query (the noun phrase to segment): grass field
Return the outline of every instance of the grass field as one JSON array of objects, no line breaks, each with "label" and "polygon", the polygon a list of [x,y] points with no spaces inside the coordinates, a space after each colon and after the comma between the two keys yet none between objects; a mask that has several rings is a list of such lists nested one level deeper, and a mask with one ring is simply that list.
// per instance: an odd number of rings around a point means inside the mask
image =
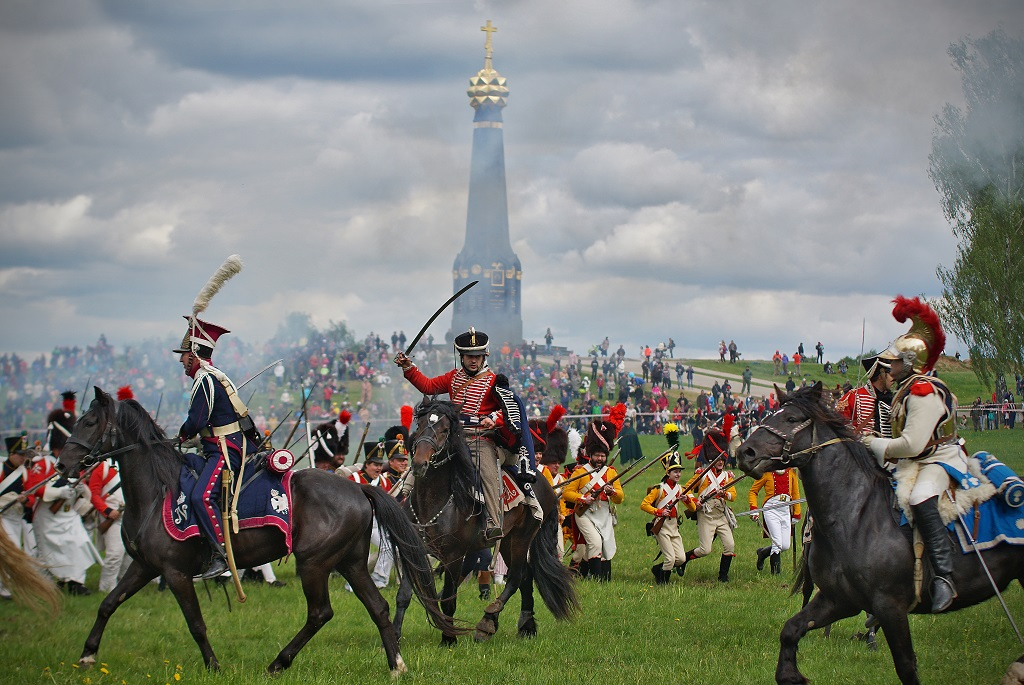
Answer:
[{"label": "grass field", "polygon": [[[674,575],[668,587],[653,587],[650,570],[658,547],[642,532],[646,516],[637,508],[646,488],[661,477],[653,469],[627,486],[627,501],[619,508],[618,549],[611,584],[581,583],[583,614],[572,624],[556,624],[544,608],[538,610],[539,637],[525,642],[514,636],[519,603],[513,599],[492,642],[478,645],[465,638],[453,649],[438,648],[439,634],[427,628],[422,610],[415,603],[407,620],[402,653],[411,671],[402,681],[413,683],[565,683],[571,681],[613,683],[690,682],[715,683],[772,683],[781,624],[800,607],[800,598],[788,596],[791,566],[787,555],[782,577],[756,572],[754,549],[763,543],[758,528],[742,516],[736,534],[738,554],[728,584],[717,583],[718,547],[710,557],[691,563],[683,580]],[[213,586],[212,602],[199,586],[211,641],[224,669],[218,674],[207,673],[173,598],[151,586],[127,603],[111,620],[95,668],[85,673],[74,667],[101,597],[66,598],[59,617],[32,614],[8,602],[0,603],[0,654],[5,682],[109,684],[134,683],[212,683],[226,685],[269,681],[263,670],[303,623],[306,606],[291,561],[277,568],[287,588],[251,587],[248,602],[228,612],[223,591]],[[993,683],[1022,651],[997,601],[945,616],[911,616],[911,621],[922,682]],[[362,607],[337,578],[331,582],[335,618],[302,651],[291,669],[273,680],[282,684],[386,682],[390,679],[378,636]],[[862,627],[861,618],[841,621],[827,640],[818,630],[801,642],[800,667],[807,676],[820,683],[895,683],[895,674],[884,638],[875,653],[849,638]],[[971,449],[989,449],[1024,474],[1024,433],[1005,431],[965,434]],[[460,593],[459,618],[475,624],[485,604],[477,597],[475,584],[467,583]],[[1015,619],[1024,622],[1024,592],[1016,583],[1004,594]],[[662,437],[642,436],[645,453],[654,455],[664,449]],[[695,545],[696,527],[690,522],[681,527],[687,549]],[[745,487],[735,510],[745,510]],[[395,588],[384,590],[393,607]],[[92,569],[89,584],[95,588],[97,569]]]}]

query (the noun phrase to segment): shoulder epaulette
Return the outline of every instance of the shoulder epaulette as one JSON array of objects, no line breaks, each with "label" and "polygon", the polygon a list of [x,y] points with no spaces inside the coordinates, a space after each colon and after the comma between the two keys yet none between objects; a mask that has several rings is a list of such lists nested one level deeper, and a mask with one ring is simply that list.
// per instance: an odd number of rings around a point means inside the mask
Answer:
[{"label": "shoulder epaulette", "polygon": [[910,389],[910,393],[916,396],[926,396],[935,392],[934,386],[928,380],[919,380],[914,382]]}]

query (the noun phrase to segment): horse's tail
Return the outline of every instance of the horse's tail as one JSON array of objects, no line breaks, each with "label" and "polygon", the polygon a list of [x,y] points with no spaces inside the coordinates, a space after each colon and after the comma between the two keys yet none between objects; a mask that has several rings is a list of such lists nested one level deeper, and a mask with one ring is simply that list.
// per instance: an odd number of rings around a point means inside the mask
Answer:
[{"label": "horse's tail", "polygon": [[18,547],[4,534],[0,533],[0,583],[10,590],[15,600],[31,609],[47,607],[52,615],[56,615],[60,608],[60,597],[55,585],[42,575],[40,564]]},{"label": "horse's tail", "polygon": [[452,619],[447,616],[441,611],[427,552],[414,527],[393,497],[388,493],[378,487],[363,484],[363,493],[371,502],[378,525],[391,545],[402,573],[410,579],[414,593],[426,611],[429,622],[447,637],[453,637],[468,631],[456,626]]},{"label": "horse's tail", "polygon": [[562,564],[558,544],[560,533],[557,503],[546,516],[541,527],[531,543],[529,563],[534,581],[546,606],[557,620],[568,620],[580,611],[581,607],[576,591],[574,578],[568,569]]}]

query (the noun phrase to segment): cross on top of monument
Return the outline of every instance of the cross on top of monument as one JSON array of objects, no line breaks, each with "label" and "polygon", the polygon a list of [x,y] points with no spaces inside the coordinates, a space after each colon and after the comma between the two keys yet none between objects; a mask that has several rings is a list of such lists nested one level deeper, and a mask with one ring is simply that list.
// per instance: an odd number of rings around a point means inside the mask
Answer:
[{"label": "cross on top of monument", "polygon": [[491,62],[493,55],[492,40],[492,36],[498,29],[492,25],[491,20],[487,20],[486,25],[480,28],[480,30],[487,33],[485,44],[485,64],[486,64],[485,68],[491,68]]}]

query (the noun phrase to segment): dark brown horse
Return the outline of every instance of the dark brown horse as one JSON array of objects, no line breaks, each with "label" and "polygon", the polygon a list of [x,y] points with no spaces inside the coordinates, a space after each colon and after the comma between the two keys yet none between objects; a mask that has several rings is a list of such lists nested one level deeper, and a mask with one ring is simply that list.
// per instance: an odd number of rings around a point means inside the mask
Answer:
[{"label": "dark brown horse", "polygon": [[[913,573],[914,555],[910,541],[892,514],[894,494],[888,478],[840,414],[823,404],[821,383],[788,395],[779,391],[780,411],[766,418],[736,453],[740,468],[754,478],[786,465],[799,468],[809,506],[814,515],[813,540],[808,559],[819,593],[783,626],[776,676],[777,683],[807,683],[795,664],[799,640],[811,630],[867,610],[878,620],[890,647],[898,677],[905,685],[919,682],[907,613],[928,613],[930,605],[931,570],[927,564],[920,602],[915,605]],[[995,592],[975,553],[955,555],[954,582],[959,594],[949,611],[969,607],[992,597]],[[981,553],[997,587],[1002,591],[1015,579],[1024,583],[1024,547],[1002,544]]]},{"label": "dark brown horse", "polygon": [[[120,583],[104,598],[79,662],[83,667],[94,664],[106,623],[117,608],[158,575],[163,576],[181,608],[190,631],[209,670],[220,667],[209,642],[193,582],[211,553],[202,536],[176,542],[166,531],[159,510],[165,496],[177,489],[182,458],[143,407],[134,400],[117,401],[96,387],[96,397],[76,424],[56,468],[63,474],[77,474],[105,452],[120,450],[117,459],[126,505],[123,517],[123,536],[133,561]],[[299,651],[333,615],[327,582],[333,569],[345,576],[378,628],[392,674],[407,670],[399,652],[398,637],[389,619],[389,606],[370,579],[366,564],[373,516],[392,541],[403,572],[425,607],[429,620],[445,634],[453,636],[458,632],[440,610],[426,552],[415,530],[393,499],[380,489],[361,485],[316,468],[295,472],[291,480],[292,551],[307,603],[307,622],[267,669],[273,673],[288,668]],[[254,567],[288,555],[284,535],[274,527],[244,529],[231,539],[238,568]]]},{"label": "dark brown horse", "polygon": [[[412,438],[412,467],[415,484],[408,500],[403,505],[435,557],[440,560],[444,575],[441,607],[447,616],[454,617],[464,558],[469,554],[494,545],[483,540],[483,505],[476,497],[478,476],[460,423],[458,406],[446,401],[424,401],[417,409]],[[559,525],[555,494],[546,480],[539,478],[534,488],[544,514],[543,522],[537,522],[525,504],[505,514],[499,551],[508,568],[505,587],[501,595],[489,604],[476,627],[475,640],[486,641],[497,631],[499,614],[513,594],[520,592],[522,605],[517,630],[522,638],[536,635],[533,588],[535,582],[545,604],[557,620],[568,620],[579,610],[573,577],[561,561],[558,545]],[[404,578],[396,602],[395,628],[400,631],[411,596],[408,580]],[[454,644],[456,639],[453,633],[444,633],[443,644]]]}]

